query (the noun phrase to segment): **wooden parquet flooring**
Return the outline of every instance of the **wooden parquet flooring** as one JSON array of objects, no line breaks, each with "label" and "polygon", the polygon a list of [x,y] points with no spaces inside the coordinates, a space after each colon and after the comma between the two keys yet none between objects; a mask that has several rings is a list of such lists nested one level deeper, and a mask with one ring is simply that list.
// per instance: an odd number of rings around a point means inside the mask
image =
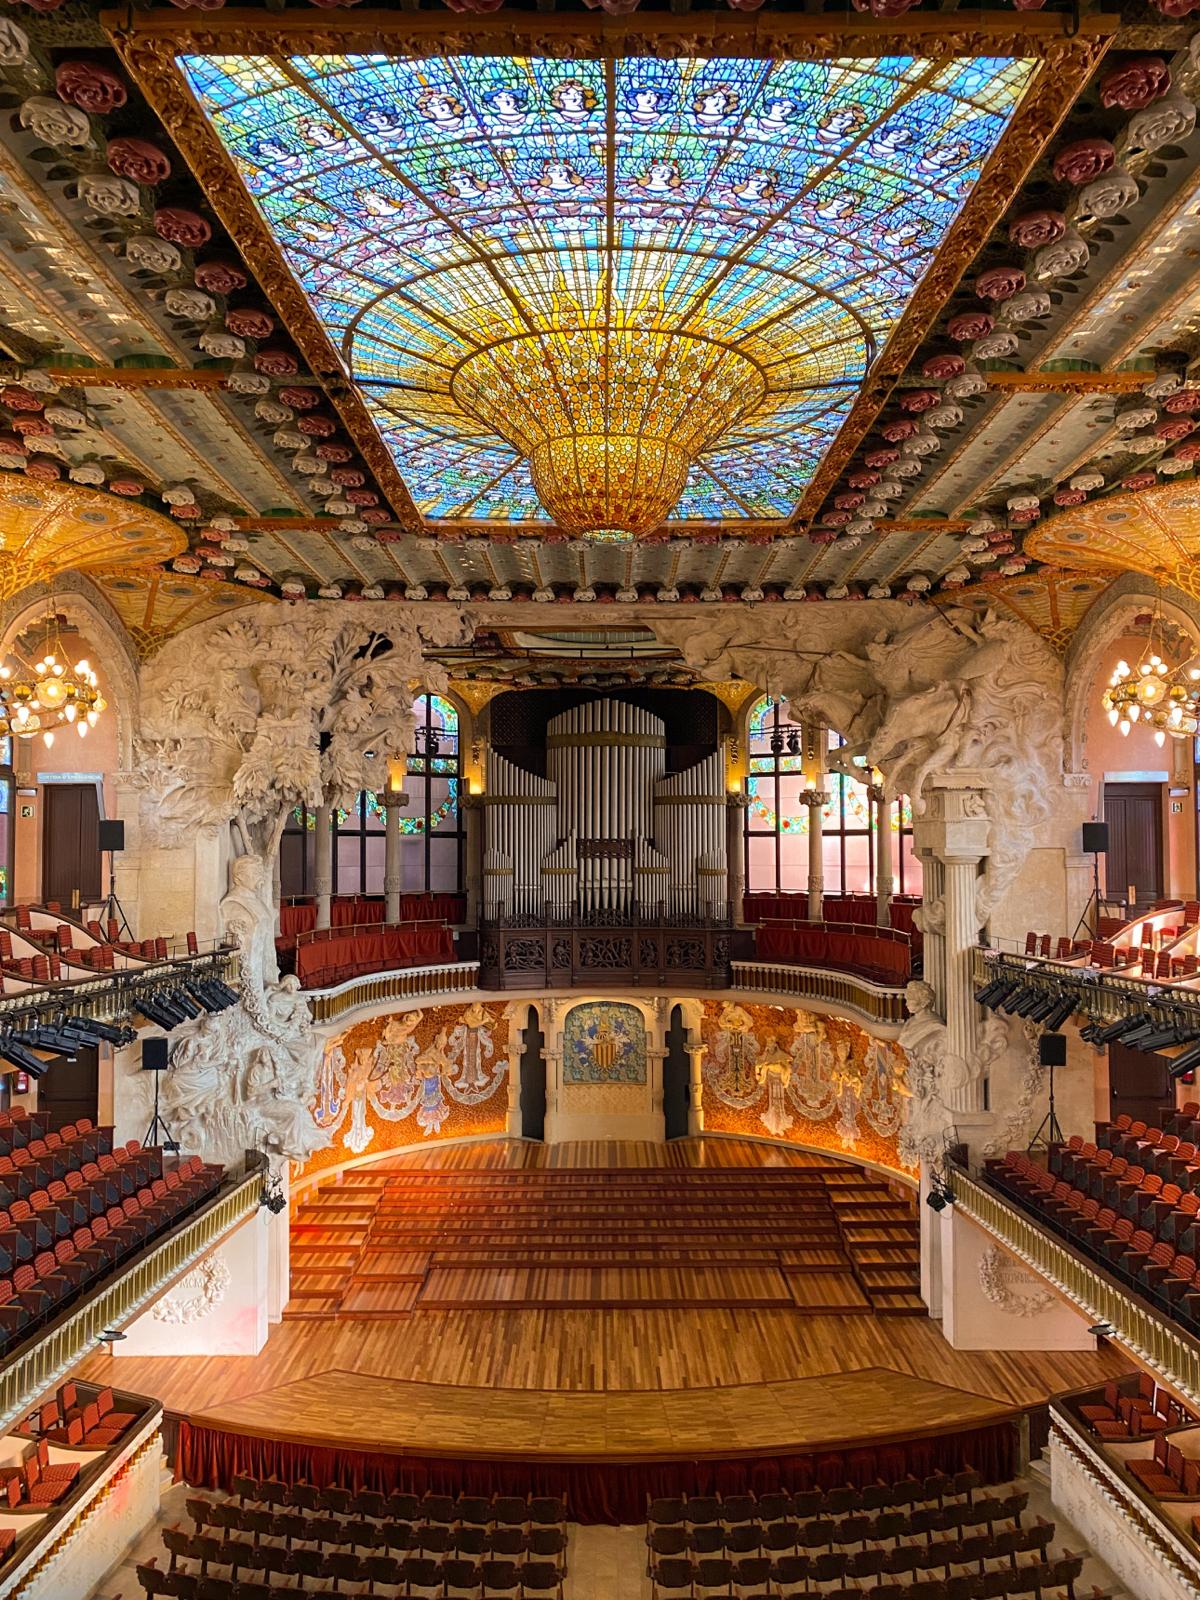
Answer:
[{"label": "wooden parquet flooring", "polygon": [[[1052,1393],[1099,1383],[1127,1369],[1118,1353],[957,1352],[944,1342],[937,1324],[925,1316],[882,1316],[859,1306],[828,1313],[789,1305],[527,1307],[414,1309],[400,1320],[370,1312],[375,1293],[387,1303],[418,1286],[410,1251],[363,1252],[362,1241],[329,1249],[331,1284],[354,1262],[361,1299],[348,1317],[284,1321],[257,1358],[122,1356],[119,1345],[97,1352],[77,1369],[82,1377],[157,1396],[170,1411],[219,1428],[364,1448],[451,1455],[570,1453],[586,1459],[771,1452],[974,1425],[1041,1403]],[[637,1166],[771,1171],[820,1167],[820,1157],[729,1140],[697,1140],[670,1146],[529,1147],[516,1142],[432,1150],[379,1163],[358,1172],[568,1170],[573,1162],[621,1173]],[[828,1297],[820,1267],[787,1277]],[[665,1242],[651,1266],[669,1268]],[[891,1229],[870,1224],[888,1249]],[[779,1266],[802,1266],[779,1250]],[[477,1270],[457,1261],[446,1270]]]},{"label": "wooden parquet flooring", "polygon": [[484,1157],[472,1165],[427,1165],[408,1155],[353,1170],[300,1203],[293,1224],[291,1317],[407,1317],[425,1310],[593,1307],[694,1307],[795,1308],[809,1313],[924,1312],[918,1293],[918,1229],[911,1201],[876,1174],[831,1158],[733,1164],[709,1154],[713,1141],[683,1141],[697,1160],[666,1160],[679,1146],[615,1146],[630,1159],[614,1163],[612,1146],[529,1147],[552,1159],[504,1164]]}]

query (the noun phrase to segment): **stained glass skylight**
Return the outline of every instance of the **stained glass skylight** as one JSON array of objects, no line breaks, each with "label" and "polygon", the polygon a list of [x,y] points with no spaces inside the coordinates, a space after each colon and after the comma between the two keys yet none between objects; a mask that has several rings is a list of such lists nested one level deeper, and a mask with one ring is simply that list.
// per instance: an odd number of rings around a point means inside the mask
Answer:
[{"label": "stained glass skylight", "polygon": [[[182,56],[180,63],[317,315],[342,355],[417,507],[427,518],[475,522],[546,522],[542,496],[593,470],[586,443],[550,462],[554,432],[608,430],[654,441],[656,483],[674,521],[782,519],[790,514],[1003,131],[1035,66],[1025,59],[863,59],[778,63],[744,59],[576,61],[488,57],[406,60],[364,55],[339,57]],[[588,384],[607,385],[597,406]]]}]

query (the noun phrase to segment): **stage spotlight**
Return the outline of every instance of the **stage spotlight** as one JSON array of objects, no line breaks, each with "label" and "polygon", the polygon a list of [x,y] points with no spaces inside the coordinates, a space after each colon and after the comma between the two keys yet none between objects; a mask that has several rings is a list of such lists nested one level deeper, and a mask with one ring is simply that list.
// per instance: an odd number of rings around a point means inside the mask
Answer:
[{"label": "stage spotlight", "polygon": [[940,1190],[934,1188],[926,1198],[926,1203],[929,1208],[939,1213],[945,1209],[948,1201]]},{"label": "stage spotlight", "polygon": [[1059,1031],[1068,1018],[1073,1015],[1078,1003],[1075,996],[1067,994],[1058,998],[1053,1009],[1042,1019],[1047,1031],[1055,1032]]},{"label": "stage spotlight", "polygon": [[105,1344],[111,1344],[124,1340],[129,1336],[120,1330],[108,1329],[104,1329],[97,1337],[98,1341]]},{"label": "stage spotlight", "polygon": [[1117,1336],[1117,1330],[1110,1322],[1102,1321],[1088,1328],[1088,1332],[1095,1336],[1105,1338],[1112,1338]]},{"label": "stage spotlight", "polygon": [[1200,1039],[1185,1049],[1171,1061],[1168,1067],[1168,1074],[1172,1079],[1177,1080],[1183,1078],[1200,1064]]},{"label": "stage spotlight", "polygon": [[0,1056],[21,1071],[36,1079],[42,1078],[48,1069],[49,1064],[33,1054],[9,1035],[0,1035]]}]

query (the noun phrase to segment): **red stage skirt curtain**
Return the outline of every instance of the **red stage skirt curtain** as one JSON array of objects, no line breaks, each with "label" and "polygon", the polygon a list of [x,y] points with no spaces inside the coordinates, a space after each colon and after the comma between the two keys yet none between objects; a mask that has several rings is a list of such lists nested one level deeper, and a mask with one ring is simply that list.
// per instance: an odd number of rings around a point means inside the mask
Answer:
[{"label": "red stage skirt curtain", "polygon": [[648,1498],[772,1491],[874,1484],[974,1467],[988,1484],[1011,1481],[1017,1470],[1016,1425],[1008,1420],[975,1429],[900,1442],[826,1452],[745,1459],[691,1460],[627,1463],[472,1461],[328,1448],[233,1433],[180,1420],[174,1477],[192,1486],[231,1492],[234,1475],[385,1492],[491,1495],[558,1495],[565,1498],[569,1520],[585,1524],[626,1525],[643,1523]]},{"label": "red stage skirt curtain", "polygon": [[410,928],[384,926],[343,933],[331,929],[330,934],[307,939],[296,948],[295,971],[303,988],[331,986],[364,973],[401,968],[435,965],[455,961],[453,936],[447,927],[433,923]]},{"label": "red stage skirt curtain", "polygon": [[796,926],[766,923],[756,930],[756,953],[759,960],[834,968],[857,973],[891,983],[907,981],[912,964],[908,942],[884,929],[874,933],[868,929],[830,927],[819,923]]}]

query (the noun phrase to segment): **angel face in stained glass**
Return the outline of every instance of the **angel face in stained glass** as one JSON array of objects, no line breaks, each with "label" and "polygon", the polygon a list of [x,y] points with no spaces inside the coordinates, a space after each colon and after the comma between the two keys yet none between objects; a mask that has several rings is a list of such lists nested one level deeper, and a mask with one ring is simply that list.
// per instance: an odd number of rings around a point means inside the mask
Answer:
[{"label": "angel face in stained glass", "polygon": [[471,200],[482,196],[489,191],[488,181],[467,168],[445,169],[442,175],[444,185],[448,194],[457,198]]},{"label": "angel face in stained glass", "polygon": [[598,109],[598,97],[594,89],[579,79],[566,79],[555,85],[550,93],[550,102],[554,111],[561,120],[580,126],[586,125]]},{"label": "angel face in stained glass", "polygon": [[683,180],[678,161],[660,159],[651,161],[643,172],[633,179],[634,183],[644,195],[665,198],[674,198],[683,185]]},{"label": "angel face in stained glass", "polygon": [[800,107],[796,99],[790,96],[773,96],[764,101],[758,114],[753,120],[752,125],[748,122],[748,129],[757,136],[768,138],[789,135],[800,116]]},{"label": "angel face in stained glass", "polygon": [[858,133],[868,123],[867,113],[858,105],[848,105],[831,110],[818,120],[815,134],[817,142],[826,149],[838,148]]},{"label": "angel face in stained glass", "polygon": [[406,119],[400,110],[394,105],[370,105],[361,107],[356,114],[355,125],[369,134],[381,139],[398,138],[402,135],[407,125]]},{"label": "angel face in stained glass", "polygon": [[542,200],[569,197],[581,197],[586,191],[586,181],[570,162],[559,160],[547,160],[542,163],[541,171],[535,180],[535,197]]},{"label": "angel face in stained glass", "polygon": [[430,88],[423,91],[417,96],[416,105],[418,113],[425,122],[442,132],[448,133],[459,132],[464,126],[465,108],[460,99],[446,90]]},{"label": "angel face in stained glass", "polygon": [[637,82],[627,90],[625,96],[625,106],[630,122],[639,128],[646,129],[657,127],[663,122],[666,113],[670,107],[672,98],[670,92],[661,87]]},{"label": "angel face in stained glass", "polygon": [[483,97],[488,120],[500,128],[514,132],[523,128],[527,119],[527,97],[524,92],[513,88],[501,87],[487,92]]},{"label": "angel face in stained glass", "polygon": [[336,155],[344,155],[351,153],[352,145],[350,139],[334,124],[326,120],[318,119],[307,119],[300,122],[299,130],[303,138],[314,148]]},{"label": "angel face in stained glass", "polygon": [[777,182],[778,174],[769,170],[757,168],[729,186],[728,193],[731,198],[745,206],[755,206],[772,201],[778,196]]},{"label": "angel face in stained glass", "polygon": [[934,146],[922,154],[917,164],[918,173],[927,178],[938,180],[967,164],[972,156],[972,148],[966,141],[956,140]]},{"label": "angel face in stained glass", "polygon": [[703,128],[715,128],[736,114],[740,103],[740,96],[731,84],[725,83],[702,88],[693,96],[692,109],[696,122]]},{"label": "angel face in stained glass", "polygon": [[883,161],[890,161],[913,145],[915,136],[909,128],[894,124],[880,129],[867,140],[865,149],[872,158]]}]

